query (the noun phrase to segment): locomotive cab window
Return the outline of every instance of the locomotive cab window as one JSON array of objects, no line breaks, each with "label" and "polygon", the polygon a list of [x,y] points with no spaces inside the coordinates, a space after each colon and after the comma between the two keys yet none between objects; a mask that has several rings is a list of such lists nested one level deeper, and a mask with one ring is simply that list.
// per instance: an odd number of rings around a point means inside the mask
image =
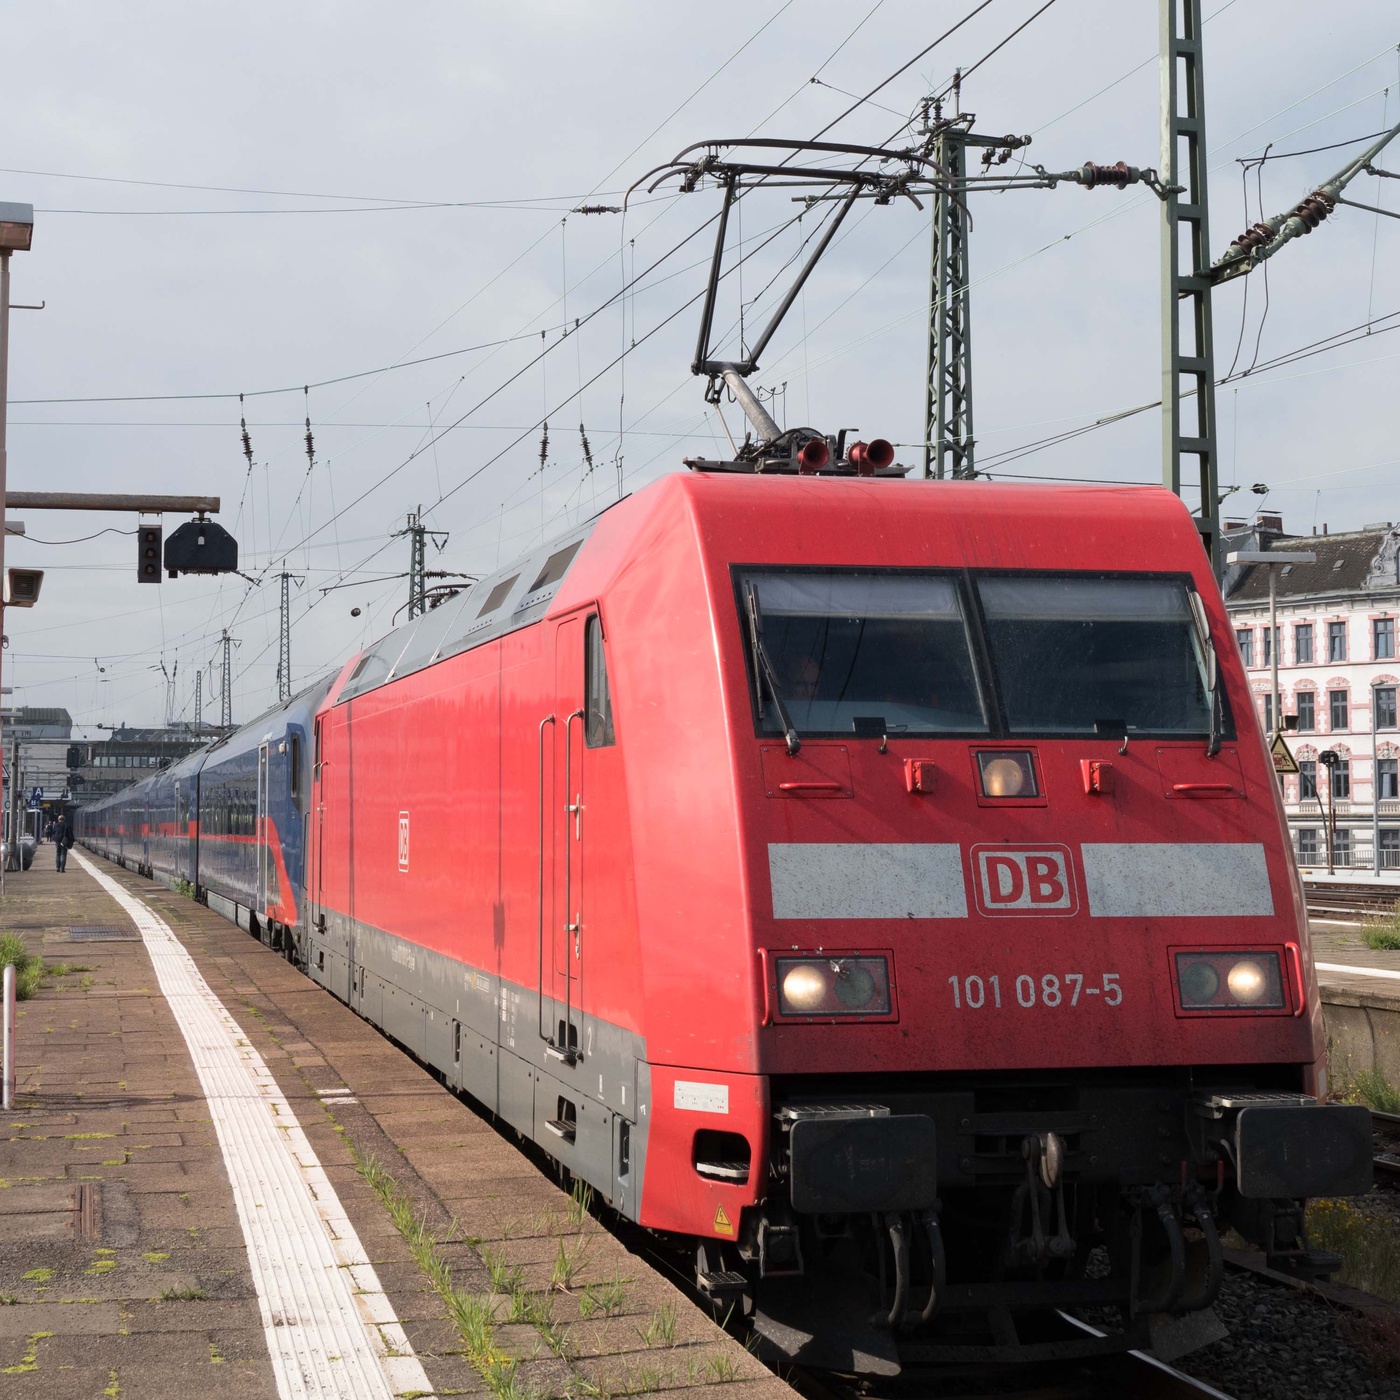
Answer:
[{"label": "locomotive cab window", "polygon": [[799,735],[988,733],[988,722],[975,667],[961,591],[953,576],[922,571],[744,571],[737,576],[739,601],[751,686],[761,734],[783,734],[785,713]]},{"label": "locomotive cab window", "polygon": [[587,618],[585,634],[585,740],[587,748],[597,748],[615,745],[616,741],[600,619],[596,613]]},{"label": "locomotive cab window", "polygon": [[988,644],[1010,735],[1138,733],[1162,737],[1207,735],[1212,726],[1206,662],[1197,636],[1185,580],[1164,578],[1043,576],[980,577],[977,586],[987,627]]}]

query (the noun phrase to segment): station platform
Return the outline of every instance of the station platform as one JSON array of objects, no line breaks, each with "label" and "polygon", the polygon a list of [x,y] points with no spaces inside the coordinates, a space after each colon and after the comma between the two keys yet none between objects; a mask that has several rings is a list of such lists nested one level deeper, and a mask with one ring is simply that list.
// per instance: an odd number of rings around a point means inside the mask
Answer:
[{"label": "station platform", "polygon": [[74,848],[65,874],[52,871],[52,847],[42,845],[33,870],[9,877],[0,930],[15,930],[53,969],[35,998],[19,1003],[17,1101],[0,1141],[0,1392],[9,1397],[205,1398],[398,1397],[710,1393],[725,1400],[782,1400],[793,1393],[459,1097],[280,957],[205,907]]},{"label": "station platform", "polygon": [[1311,920],[1312,945],[1326,1021],[1330,1072],[1334,1088],[1343,1088],[1365,1072],[1378,1072],[1392,1088],[1400,1090],[1400,951],[1373,950],[1364,943],[1362,921],[1340,921]]}]

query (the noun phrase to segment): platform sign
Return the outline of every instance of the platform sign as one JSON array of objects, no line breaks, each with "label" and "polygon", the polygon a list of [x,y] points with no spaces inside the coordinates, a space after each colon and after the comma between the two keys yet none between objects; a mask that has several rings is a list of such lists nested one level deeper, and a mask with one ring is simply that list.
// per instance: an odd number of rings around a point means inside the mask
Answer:
[{"label": "platform sign", "polygon": [[1297,763],[1287,746],[1282,734],[1275,734],[1270,746],[1270,752],[1276,774],[1280,775],[1291,774],[1297,774],[1299,770]]},{"label": "platform sign", "polygon": [[44,799],[44,793],[42,787],[34,787],[31,792],[28,799],[28,806],[30,810],[38,809],[42,804]]}]

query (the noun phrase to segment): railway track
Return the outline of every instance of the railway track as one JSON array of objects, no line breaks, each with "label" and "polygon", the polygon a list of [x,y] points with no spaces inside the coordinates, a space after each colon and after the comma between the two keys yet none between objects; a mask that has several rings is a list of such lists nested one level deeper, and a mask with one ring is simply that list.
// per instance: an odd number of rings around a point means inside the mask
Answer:
[{"label": "railway track", "polygon": [[1378,887],[1373,883],[1337,884],[1319,884],[1304,882],[1305,896],[1309,915],[1321,918],[1335,917],[1346,919],[1387,914],[1395,909],[1400,900],[1400,887],[1386,881]]},{"label": "railway track", "polygon": [[1377,1172],[1392,1186],[1400,1185],[1400,1115],[1372,1110],[1373,1129],[1375,1145],[1373,1159]]},{"label": "railway track", "polygon": [[[1138,1351],[1128,1351],[1074,1363],[1051,1364],[1043,1368],[1020,1367],[999,1377],[983,1376],[960,1387],[956,1381],[929,1373],[908,1372],[888,1382],[852,1382],[844,1377],[800,1367],[784,1367],[779,1372],[805,1400],[930,1400],[934,1396],[944,1400],[1078,1400],[1232,1400],[1228,1393]],[[1067,1341],[1083,1336],[1104,1337],[1100,1330],[1062,1311],[1053,1315]]]}]

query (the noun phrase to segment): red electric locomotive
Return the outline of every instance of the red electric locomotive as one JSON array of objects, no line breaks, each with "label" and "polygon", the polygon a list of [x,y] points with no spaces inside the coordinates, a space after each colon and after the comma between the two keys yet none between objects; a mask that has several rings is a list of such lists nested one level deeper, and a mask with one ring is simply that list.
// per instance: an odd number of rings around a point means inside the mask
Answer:
[{"label": "red electric locomotive", "polygon": [[1284,1265],[1308,1266],[1301,1198],[1366,1190],[1371,1174],[1366,1112],[1326,1104],[1323,1028],[1305,916],[1274,777],[1215,581],[1186,508],[1165,490],[909,482],[865,474],[889,454],[853,451],[838,465],[803,459],[799,475],[698,470],[668,476],[382,640],[347,666],[317,713],[306,965],[312,974],[641,1225],[691,1241],[699,1286],[725,1305],[740,1302],[777,1352],[847,1369],[891,1372],[910,1351],[978,1343],[980,1356],[1015,1355],[1038,1311],[1067,1304],[1112,1303],[1137,1320],[1207,1307],[1220,1280],[1219,1226],[1229,1223]]}]

